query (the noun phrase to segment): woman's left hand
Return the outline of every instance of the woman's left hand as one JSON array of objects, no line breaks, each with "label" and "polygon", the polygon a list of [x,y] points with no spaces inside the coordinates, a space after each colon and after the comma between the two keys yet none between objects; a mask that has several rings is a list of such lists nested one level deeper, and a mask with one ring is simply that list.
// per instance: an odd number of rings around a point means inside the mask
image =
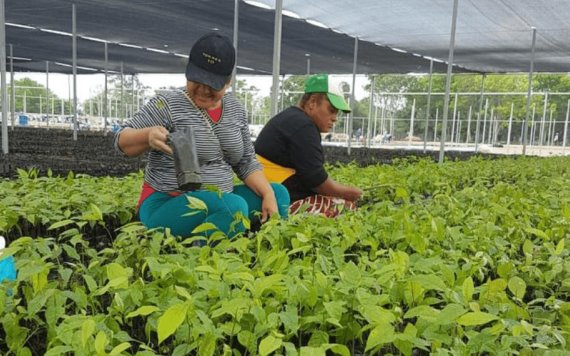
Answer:
[{"label": "woman's left hand", "polygon": [[275,196],[272,190],[271,189],[271,193],[266,195],[262,197],[261,216],[261,222],[264,223],[269,219],[269,217],[278,212],[277,204]]},{"label": "woman's left hand", "polygon": [[261,199],[261,222],[263,223],[267,221],[271,216],[279,211],[277,205],[275,194],[271,186],[265,177],[262,171],[254,171],[248,176],[244,179],[244,183],[258,195]]}]

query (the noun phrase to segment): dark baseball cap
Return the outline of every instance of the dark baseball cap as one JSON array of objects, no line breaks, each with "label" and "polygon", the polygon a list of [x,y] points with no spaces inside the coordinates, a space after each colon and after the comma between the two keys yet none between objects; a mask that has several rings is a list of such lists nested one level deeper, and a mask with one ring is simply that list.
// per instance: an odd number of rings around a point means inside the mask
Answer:
[{"label": "dark baseball cap", "polygon": [[221,90],[231,77],[235,64],[235,50],[229,38],[215,32],[210,32],[199,38],[192,47],[190,51],[188,63],[186,69],[186,76],[187,80],[200,83],[209,86],[215,90]]}]

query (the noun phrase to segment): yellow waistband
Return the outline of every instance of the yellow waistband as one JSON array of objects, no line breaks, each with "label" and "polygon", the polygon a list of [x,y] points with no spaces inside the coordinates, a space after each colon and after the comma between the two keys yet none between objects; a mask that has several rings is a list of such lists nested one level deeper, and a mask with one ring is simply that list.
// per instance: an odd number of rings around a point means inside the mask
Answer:
[{"label": "yellow waistband", "polygon": [[268,181],[273,182],[281,183],[291,176],[295,174],[296,171],[294,169],[281,166],[275,163],[270,161],[259,155],[257,155],[257,159],[261,164],[263,168],[263,171]]}]

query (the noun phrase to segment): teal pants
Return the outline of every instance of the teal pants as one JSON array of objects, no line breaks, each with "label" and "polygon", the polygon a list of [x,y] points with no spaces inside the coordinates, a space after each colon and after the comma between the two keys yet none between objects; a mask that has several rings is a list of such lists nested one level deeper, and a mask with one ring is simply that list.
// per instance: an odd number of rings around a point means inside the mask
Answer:
[{"label": "teal pants", "polygon": [[[245,228],[241,222],[232,224],[235,219],[236,213],[240,212],[245,217],[254,218],[256,213],[261,211],[261,198],[245,185],[237,185],[232,193],[222,193],[200,190],[190,192],[174,197],[162,192],[155,192],[143,201],[139,210],[139,216],[142,223],[148,228],[164,227],[169,228],[174,235],[185,237],[191,236],[194,229],[201,224],[208,222],[213,224],[230,238],[239,233],[244,232]],[[287,218],[290,199],[287,189],[281,184],[272,183],[271,185],[274,190],[280,217]],[[199,199],[206,205],[207,210],[190,209],[187,196]]]}]

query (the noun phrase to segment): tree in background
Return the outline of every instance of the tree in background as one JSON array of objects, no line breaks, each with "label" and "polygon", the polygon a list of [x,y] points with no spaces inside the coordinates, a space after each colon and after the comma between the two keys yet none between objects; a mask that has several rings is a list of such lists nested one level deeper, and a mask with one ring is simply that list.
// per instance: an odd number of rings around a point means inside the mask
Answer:
[{"label": "tree in background", "polygon": [[281,96],[279,99],[280,103],[279,107],[279,111],[282,111],[284,109],[297,104],[301,98],[304,92],[304,84],[307,77],[306,75],[294,75],[286,78],[282,83],[282,87]]},{"label": "tree in background", "polygon": [[[15,112],[24,112],[44,115],[48,113],[58,115],[69,115],[71,111],[70,101],[59,97],[49,89],[46,95],[46,87],[43,85],[29,78],[23,78],[14,81],[15,87]],[[12,84],[8,88],[8,98],[11,102],[12,90]]]},{"label": "tree in background", "polygon": [[[512,124],[511,141],[520,142],[522,124],[526,114],[526,95],[529,77],[525,74],[490,74],[486,76],[484,90],[485,94],[480,104],[481,74],[454,74],[452,78],[446,138],[450,141],[453,128],[454,140],[464,142],[468,138],[470,142],[474,142],[477,118],[480,122],[480,140],[485,142],[506,141],[512,105]],[[429,85],[429,75],[375,75],[375,106],[381,117],[376,121],[382,121],[385,129],[400,138],[405,138],[410,133],[410,120],[415,99],[413,133],[423,139],[426,121],[427,93]],[[570,78],[564,74],[535,74],[533,81],[533,94],[531,106],[536,112],[536,120],[543,116],[543,108],[545,97],[539,92],[568,92],[570,88]],[[432,78],[432,89],[431,106],[429,115],[428,140],[434,139],[434,124],[437,119],[435,131],[439,138],[443,114],[445,83],[445,75],[435,73]],[[557,131],[562,125],[563,117],[568,106],[567,101],[570,97],[566,95],[553,95],[548,98],[546,119],[548,123],[550,113],[558,118]],[[361,105],[363,112],[368,116],[369,105]],[[556,129],[552,124],[551,136]],[[369,103],[368,97],[360,101]],[[370,91],[370,82],[365,88]],[[527,123],[530,127],[532,118]],[[455,93],[459,94],[455,103],[456,98]],[[453,125],[454,114],[456,121]]]},{"label": "tree in background", "polygon": [[265,123],[260,119],[264,116],[262,114],[263,103],[263,99],[258,96],[259,92],[259,89],[253,85],[248,85],[247,80],[237,80],[236,85],[236,91],[235,95],[238,100],[244,107],[248,116],[248,122],[251,124],[258,124]]},{"label": "tree in background", "polygon": [[[148,86],[144,86],[137,76],[127,75],[123,75],[123,82],[121,85],[121,75],[108,75],[108,88],[107,99],[108,103],[107,110],[107,117],[123,120],[132,116],[144,103],[146,98],[152,95]],[[88,99],[82,104],[84,114],[96,117],[104,117],[104,87],[99,87],[95,95]],[[168,88],[162,88],[156,91],[168,90]]]}]

